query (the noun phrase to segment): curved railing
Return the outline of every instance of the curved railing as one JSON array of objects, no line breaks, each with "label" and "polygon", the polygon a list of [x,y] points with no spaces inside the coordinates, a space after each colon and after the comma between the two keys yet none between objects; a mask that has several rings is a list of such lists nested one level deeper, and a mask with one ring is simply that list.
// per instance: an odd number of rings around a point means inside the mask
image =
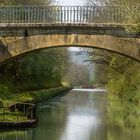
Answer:
[{"label": "curved railing", "polygon": [[1,101],[0,106],[0,123],[9,122],[14,123],[23,122],[32,121],[36,119],[36,106],[34,104],[26,103],[15,102],[14,104],[8,104],[10,103],[3,104]]},{"label": "curved railing", "polygon": [[[41,6],[43,5],[37,6],[33,5],[30,5],[26,6],[1,6],[0,9],[0,23],[83,23],[81,24],[88,23],[123,23],[124,20],[127,19],[127,12],[123,7],[117,6],[48,6]],[[138,6],[136,7],[132,6],[134,7],[129,7],[130,11],[131,9],[136,13],[140,13],[140,7]]]}]

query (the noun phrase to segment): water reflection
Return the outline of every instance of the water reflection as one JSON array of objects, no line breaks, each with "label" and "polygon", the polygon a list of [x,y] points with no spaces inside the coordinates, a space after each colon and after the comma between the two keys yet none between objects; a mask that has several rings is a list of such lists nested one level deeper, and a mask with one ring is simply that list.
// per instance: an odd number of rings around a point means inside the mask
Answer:
[{"label": "water reflection", "polygon": [[61,138],[61,140],[90,140],[91,133],[95,130],[94,129],[96,130],[98,126],[99,121],[96,117],[91,115],[92,116],[85,114],[86,115],[72,113],[70,115],[69,113],[68,120],[66,126],[66,128]]},{"label": "water reflection", "polygon": [[31,140],[32,136],[32,130],[27,130],[29,131],[25,130],[27,131],[17,131],[5,132],[1,132],[0,135],[0,140]]},{"label": "water reflection", "polygon": [[[39,125],[37,128],[30,130],[22,131],[0,132],[0,140],[139,140],[140,136],[140,108],[138,105],[118,100],[114,95],[113,97],[103,92],[97,90],[84,92],[82,91],[75,90],[62,97],[58,97],[49,101],[45,103],[39,104],[38,109],[38,114],[40,121]],[[108,99],[109,96],[109,101]]]}]

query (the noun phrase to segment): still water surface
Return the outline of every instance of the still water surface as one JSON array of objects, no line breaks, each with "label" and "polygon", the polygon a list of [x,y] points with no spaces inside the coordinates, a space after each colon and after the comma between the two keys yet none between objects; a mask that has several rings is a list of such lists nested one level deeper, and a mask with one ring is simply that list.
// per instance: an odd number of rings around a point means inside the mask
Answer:
[{"label": "still water surface", "polygon": [[[139,125],[137,125],[140,121],[139,117],[140,111],[139,107],[133,106],[131,103],[130,105],[114,100],[111,102],[108,101],[108,97],[104,90],[82,90],[76,89],[78,90],[73,90],[64,96],[60,97],[57,97],[46,102],[42,103],[38,105],[38,111],[37,113],[40,121],[38,127],[30,130],[21,131],[1,132],[0,135],[0,140],[140,140],[140,132]],[[138,113],[137,116],[133,116],[131,109]]]}]

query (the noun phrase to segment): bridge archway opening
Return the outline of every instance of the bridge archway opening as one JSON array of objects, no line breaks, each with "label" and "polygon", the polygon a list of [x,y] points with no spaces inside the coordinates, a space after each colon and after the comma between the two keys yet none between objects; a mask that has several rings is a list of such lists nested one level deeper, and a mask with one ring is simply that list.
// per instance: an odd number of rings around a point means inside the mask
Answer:
[{"label": "bridge archway opening", "polygon": [[[86,46],[76,45],[78,46],[72,45],[63,46],[59,45],[61,46],[52,46],[44,48],[40,48],[32,50],[33,51],[28,51],[24,53],[17,55],[7,60],[7,61],[11,61],[12,59],[16,58],[29,54],[33,52],[37,52],[42,50],[46,50],[44,49],[48,50],[52,50],[58,48],[63,48],[61,49],[65,48],[69,48],[72,47],[79,48],[94,49],[99,49],[97,50],[101,49],[99,50],[104,50],[108,52],[108,53],[111,52],[115,53],[120,54],[117,52],[111,51],[112,50],[107,50],[102,48],[90,46]],[[128,56],[123,55],[125,54],[121,54],[119,55],[125,56],[125,57],[133,59],[134,58],[132,58]],[[103,67],[106,65],[101,66]],[[6,61],[5,62],[6,64]]]}]

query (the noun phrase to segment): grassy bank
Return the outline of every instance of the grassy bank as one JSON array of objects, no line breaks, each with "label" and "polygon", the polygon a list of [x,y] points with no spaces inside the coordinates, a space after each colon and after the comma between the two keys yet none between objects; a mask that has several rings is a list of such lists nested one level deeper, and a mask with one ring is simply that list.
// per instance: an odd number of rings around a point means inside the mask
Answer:
[{"label": "grassy bank", "polygon": [[48,99],[58,95],[62,95],[62,94],[67,92],[68,91],[72,89],[72,87],[59,87],[47,89],[45,89],[34,91],[27,91],[20,93],[16,94],[10,91],[10,89],[9,91],[7,87],[2,86],[1,90],[0,91],[1,91],[0,98],[4,105],[6,101],[6,105],[8,101],[9,102],[18,102],[31,103],[35,103],[47,100]]},{"label": "grassy bank", "polygon": [[113,57],[109,67],[109,70],[107,86],[106,85],[109,94],[110,93],[118,96],[120,100],[126,100],[131,102],[138,103],[140,104],[140,63],[137,62],[130,59],[124,58],[126,57],[118,56],[117,55]]},{"label": "grassy bank", "polygon": [[[25,107],[25,105],[21,106],[23,103],[35,103],[42,102],[55,96],[60,96],[64,94],[73,88],[70,87],[56,87],[58,88],[45,89],[37,91],[30,91],[18,94],[14,94],[10,93],[3,95],[3,97],[4,99],[0,101],[0,126],[3,125],[3,122],[13,122],[11,123],[27,121],[30,119],[27,117],[28,115],[33,116],[30,114],[25,114],[21,111],[21,113],[19,110],[22,110],[24,106]],[[26,104],[26,107],[24,109],[28,110],[29,104]],[[17,107],[16,109],[14,108]],[[27,112],[26,110],[25,112]]]},{"label": "grassy bank", "polygon": [[56,87],[58,88],[45,89],[37,91],[31,91],[30,93],[30,91],[19,94],[15,96],[14,96],[13,100],[18,102],[35,103],[41,102],[51,98],[55,96],[58,96],[64,94],[73,88],[71,87]]}]

